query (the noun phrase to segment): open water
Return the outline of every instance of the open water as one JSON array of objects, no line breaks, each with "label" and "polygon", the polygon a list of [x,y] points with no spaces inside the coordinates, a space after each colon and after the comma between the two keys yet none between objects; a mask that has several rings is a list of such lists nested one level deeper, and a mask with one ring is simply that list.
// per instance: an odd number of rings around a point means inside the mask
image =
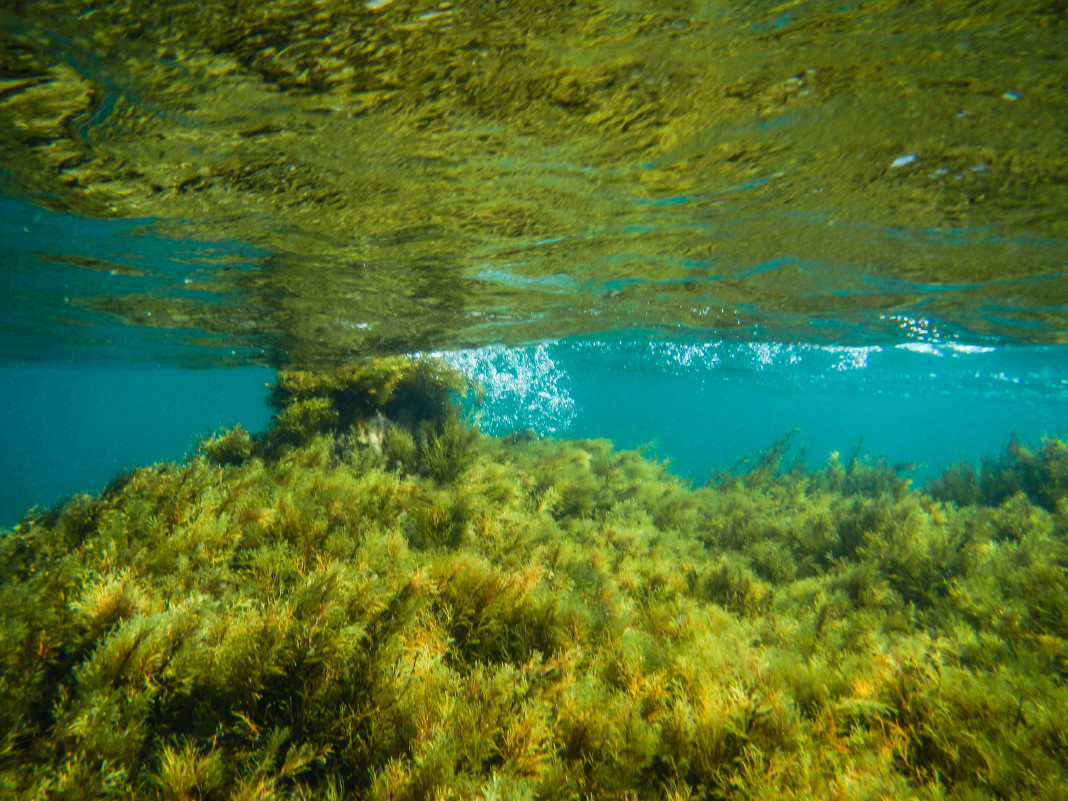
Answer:
[{"label": "open water", "polygon": [[[919,484],[953,463],[998,455],[1012,436],[1026,442],[1068,433],[1068,349],[1052,346],[985,348],[894,346],[847,347],[656,339],[632,333],[600,338],[585,337],[521,347],[489,347],[440,354],[486,389],[485,397],[472,411],[484,432],[499,435],[530,428],[542,436],[609,438],[619,447],[648,447],[650,455],[670,460],[672,471],[701,484],[715,471],[742,470],[777,439],[795,430],[787,460],[801,459],[810,467],[822,467],[832,453],[887,459]],[[0,450],[0,524],[13,525],[30,505],[51,505],[76,492],[98,492],[122,472],[139,465],[183,458],[200,438],[221,427],[240,423],[252,431],[264,430],[271,420],[265,399],[274,371],[261,367],[191,369],[148,363],[137,365],[18,362],[0,367]]]}]

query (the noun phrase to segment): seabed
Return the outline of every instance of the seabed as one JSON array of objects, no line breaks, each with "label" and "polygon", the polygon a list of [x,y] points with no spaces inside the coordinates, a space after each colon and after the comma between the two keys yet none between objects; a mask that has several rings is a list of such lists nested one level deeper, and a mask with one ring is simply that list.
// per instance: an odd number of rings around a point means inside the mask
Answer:
[{"label": "seabed", "polygon": [[722,474],[704,487],[691,487],[639,452],[614,450],[609,442],[484,436],[452,401],[465,383],[441,363],[395,358],[324,372],[282,372],[273,396],[276,423],[260,437],[236,428],[205,440],[186,464],[160,464],[123,475],[96,499],[80,495],[52,511],[33,510],[0,540],[0,795],[13,798],[312,799],[567,799],[1067,798],[1065,729],[1068,610],[1068,445],[1052,439],[1032,451],[1017,443],[976,470],[961,465],[919,490],[884,463],[834,458],[820,471],[785,464],[774,447],[745,474]]}]

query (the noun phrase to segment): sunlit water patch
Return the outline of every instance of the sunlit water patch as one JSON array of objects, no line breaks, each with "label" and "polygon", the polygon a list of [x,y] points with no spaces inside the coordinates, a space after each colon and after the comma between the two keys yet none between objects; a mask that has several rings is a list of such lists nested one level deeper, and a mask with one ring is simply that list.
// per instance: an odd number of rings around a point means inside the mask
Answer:
[{"label": "sunlit water patch", "polygon": [[570,376],[557,366],[553,356],[554,346],[546,344],[525,348],[507,348],[498,346],[432,354],[444,359],[482,389],[481,401],[476,404],[478,425],[484,432],[499,435],[529,428],[542,436],[566,432],[574,421],[576,413],[575,402],[570,391]]}]

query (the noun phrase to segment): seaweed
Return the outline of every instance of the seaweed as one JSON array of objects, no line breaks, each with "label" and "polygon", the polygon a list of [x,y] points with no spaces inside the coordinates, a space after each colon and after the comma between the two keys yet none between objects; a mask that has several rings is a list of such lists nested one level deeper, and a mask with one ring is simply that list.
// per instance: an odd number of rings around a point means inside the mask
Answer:
[{"label": "seaweed", "polygon": [[1064,444],[1049,440],[1036,453],[1015,444],[986,501],[913,488],[885,463],[853,459],[811,471],[768,461],[757,473],[693,488],[638,452],[618,452],[606,441],[485,437],[450,399],[463,383],[439,364],[388,360],[325,373],[280,375],[275,427],[257,437],[237,429],[208,438],[185,462],[133,470],[96,498],[79,495],[57,509],[32,512],[0,538],[0,790],[7,797],[216,799],[230,798],[705,798],[1063,798],[1068,790],[1068,746],[1058,712],[1068,703],[1068,524],[1063,483],[1042,477],[1057,468]]},{"label": "seaweed", "polygon": [[975,503],[997,506],[1017,493],[1023,493],[1035,504],[1051,512],[1056,510],[1057,502],[1068,494],[1068,444],[1059,439],[1045,438],[1038,450],[1032,449],[1012,438],[999,458],[984,458],[978,475],[967,462],[953,465],[931,484],[930,492],[937,498],[962,504]]}]

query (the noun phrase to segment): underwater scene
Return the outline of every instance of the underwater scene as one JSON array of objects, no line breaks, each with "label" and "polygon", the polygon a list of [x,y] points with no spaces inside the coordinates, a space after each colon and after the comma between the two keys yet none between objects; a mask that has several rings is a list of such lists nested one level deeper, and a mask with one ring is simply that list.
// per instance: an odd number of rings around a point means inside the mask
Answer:
[{"label": "underwater scene", "polygon": [[8,0],[0,9],[0,800],[544,799],[1068,799],[1068,10],[1060,0],[523,0]]}]

